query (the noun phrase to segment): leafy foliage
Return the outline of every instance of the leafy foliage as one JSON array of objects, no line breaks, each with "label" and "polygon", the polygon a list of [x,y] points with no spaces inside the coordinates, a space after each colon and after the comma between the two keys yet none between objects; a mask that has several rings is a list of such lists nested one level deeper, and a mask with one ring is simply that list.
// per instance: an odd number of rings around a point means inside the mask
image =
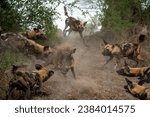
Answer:
[{"label": "leafy foliage", "polygon": [[[111,30],[112,31],[117,35],[118,35],[122,36],[127,30],[132,28],[133,27],[137,24],[141,23],[146,24],[150,23],[150,1],[148,0],[91,0],[82,0],[82,2],[81,3],[87,7],[87,11],[89,11],[89,9],[96,12],[96,16],[98,17],[100,22],[101,22],[102,27],[104,27]],[[84,4],[85,3],[87,4]]]},{"label": "leafy foliage", "polygon": [[0,67],[1,69],[5,69],[9,67],[17,61],[17,57],[16,56],[12,51],[7,49],[8,50],[6,50],[2,53],[0,55]]}]

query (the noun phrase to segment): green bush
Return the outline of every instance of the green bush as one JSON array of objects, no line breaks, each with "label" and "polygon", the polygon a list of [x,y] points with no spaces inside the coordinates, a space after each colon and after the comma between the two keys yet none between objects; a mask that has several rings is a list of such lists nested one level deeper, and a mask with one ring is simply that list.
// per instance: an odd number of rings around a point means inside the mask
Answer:
[{"label": "green bush", "polygon": [[16,57],[15,53],[14,53],[10,50],[6,49],[8,50],[6,50],[2,53],[0,55],[0,68],[3,69],[7,69],[8,68],[17,61],[17,57]]}]

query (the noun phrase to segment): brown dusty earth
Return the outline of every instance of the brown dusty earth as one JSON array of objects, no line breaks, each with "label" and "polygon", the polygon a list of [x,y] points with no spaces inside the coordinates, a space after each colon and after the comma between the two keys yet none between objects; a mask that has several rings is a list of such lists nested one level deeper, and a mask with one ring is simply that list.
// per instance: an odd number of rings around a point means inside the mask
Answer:
[{"label": "brown dusty earth", "polygon": [[77,38],[73,38],[73,36],[66,39],[65,38],[64,43],[70,45],[74,48],[77,48],[77,50],[75,54],[74,53],[75,63],[75,71],[77,77],[75,81],[70,71],[67,75],[67,77],[65,77],[58,71],[57,70],[50,80],[46,82],[43,90],[47,91],[49,94],[49,96],[37,97],[33,98],[36,99],[94,99],[103,100],[103,99],[107,100],[111,100],[128,99],[130,100],[137,99],[125,91],[124,86],[126,83],[123,76],[120,76],[115,72],[114,65],[113,61],[109,63],[106,67],[103,68],[102,66],[105,62],[106,58],[102,56],[101,51],[100,44],[101,46],[102,41],[100,38],[92,36],[87,38],[86,38],[88,46],[87,48],[84,44],[83,44],[81,39]]},{"label": "brown dusty earth", "polygon": [[[124,86],[126,83],[124,79],[125,77],[117,74],[114,68],[115,64],[113,60],[104,67],[102,67],[105,62],[106,58],[101,54],[102,48],[103,43],[101,38],[97,35],[89,36],[85,38],[88,45],[88,47],[87,47],[83,44],[81,39],[77,36],[71,35],[66,39],[65,38],[63,44],[67,44],[74,48],[78,48],[74,55],[75,61],[75,67],[76,77],[77,75],[76,81],[73,77],[70,71],[69,72],[65,78],[63,75],[59,72],[61,71],[55,71],[54,75],[48,81],[44,83],[43,90],[47,92],[50,95],[46,96],[37,96],[32,98],[35,99],[40,99],[38,100],[45,99],[51,99],[49,100],[58,99],[83,99],[90,100],[88,99],[109,100],[132,100],[137,99],[127,92],[125,91]],[[35,60],[35,59],[29,62],[32,64],[37,63],[41,63],[44,61]],[[134,78],[129,78],[134,80],[136,79]],[[1,86],[0,90],[2,90]]]}]

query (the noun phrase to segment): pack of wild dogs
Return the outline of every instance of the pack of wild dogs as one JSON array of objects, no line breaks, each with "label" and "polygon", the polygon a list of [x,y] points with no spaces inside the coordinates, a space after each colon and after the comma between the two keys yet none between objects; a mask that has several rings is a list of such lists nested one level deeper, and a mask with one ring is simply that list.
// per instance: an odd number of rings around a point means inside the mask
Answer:
[{"label": "pack of wild dogs", "polygon": [[[48,39],[44,34],[41,26],[39,25],[31,31],[18,33],[5,33],[1,34],[1,44],[7,45],[7,47],[13,48],[16,52],[20,51],[27,55],[34,55],[37,59],[42,59],[46,62],[43,65],[39,64],[35,64],[33,70],[26,70],[27,65],[12,65],[12,69],[11,71],[12,77],[10,81],[9,80],[9,85],[6,99],[32,99],[32,95],[47,95],[47,93],[42,90],[43,83],[50,79],[54,74],[54,70],[60,70],[65,77],[70,69],[75,80],[76,76],[74,66],[75,61],[73,55],[76,51],[76,49],[69,46],[60,45],[53,47],[47,46],[49,45],[44,46],[40,44],[35,41],[36,39],[40,39],[44,40]],[[124,60],[124,66],[116,70],[118,74],[126,76],[137,77],[137,82],[132,81],[125,77],[126,84],[124,88],[133,95],[141,99],[150,99],[150,89],[143,84],[150,82],[150,66],[145,66],[145,62],[141,55],[141,48],[142,48],[141,44],[145,41],[146,35],[146,30],[145,32],[146,27],[143,28],[144,31],[139,35],[137,39],[137,43],[127,43],[129,42],[118,44],[111,44],[103,40],[104,44],[105,44],[102,51],[102,56],[108,56],[109,58],[103,66],[104,68],[113,58],[116,60],[116,64],[115,69],[120,65],[122,60]],[[84,39],[82,33],[85,28],[86,22],[81,22],[81,21],[69,16],[67,12],[66,7],[64,7],[65,15],[68,17],[65,21],[65,27],[63,31],[64,36],[66,36],[66,33],[70,34],[73,30],[79,32],[80,36],[85,44]],[[136,66],[132,67],[127,64],[126,59],[130,59],[136,62]],[[53,68],[49,69],[48,66],[49,64],[53,65]]]},{"label": "pack of wild dogs", "polygon": [[[34,56],[38,59],[41,59],[46,62],[41,65],[42,64],[35,64],[35,69],[31,70],[26,69],[28,65],[13,65],[11,71],[12,77],[9,83],[9,86],[7,94],[7,99],[31,99],[33,94],[34,95],[43,95],[47,93],[41,90],[42,88],[42,84],[46,81],[53,75],[55,70],[59,70],[64,75],[62,76],[66,76],[69,70],[71,71],[74,79],[76,78],[76,75],[74,69],[74,59],[73,55],[76,51],[76,48],[73,48],[68,45],[60,45],[53,47],[48,46],[44,46],[40,44],[35,41],[30,39],[23,35],[19,33],[4,33],[2,34],[1,35],[1,41],[5,44],[6,48],[8,47],[13,50],[17,52],[20,52],[30,57],[30,55]],[[48,68],[48,65],[52,65],[51,69]]]},{"label": "pack of wild dogs", "polygon": [[[109,58],[106,62],[103,67],[109,63],[113,58],[115,59],[116,63],[115,70],[120,63],[121,65],[121,60],[125,61],[124,62],[123,66],[117,68],[120,68],[115,71],[120,75],[131,77],[137,77],[137,81],[133,81],[128,78],[125,78],[126,83],[128,83],[123,87],[127,90],[126,91],[130,93],[134,96],[140,99],[150,99],[150,87],[148,87],[144,86],[145,83],[149,83],[150,81],[150,66],[147,66],[144,59],[141,55],[141,43],[145,41],[147,32],[145,32],[146,25],[143,28],[144,31],[140,31],[142,32],[138,35],[137,42],[135,43],[129,43],[113,44],[107,43],[104,39],[103,41],[105,45],[103,49],[102,54],[104,56],[108,56]],[[126,61],[128,60],[131,60],[135,62],[137,63],[133,66],[128,65]]]}]

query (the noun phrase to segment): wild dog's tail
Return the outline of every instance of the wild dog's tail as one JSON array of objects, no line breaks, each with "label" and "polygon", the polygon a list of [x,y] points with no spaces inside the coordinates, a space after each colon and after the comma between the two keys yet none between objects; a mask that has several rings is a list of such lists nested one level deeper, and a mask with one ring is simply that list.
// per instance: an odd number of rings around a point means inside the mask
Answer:
[{"label": "wild dog's tail", "polygon": [[64,14],[68,17],[69,17],[68,14],[66,6],[64,6]]}]

